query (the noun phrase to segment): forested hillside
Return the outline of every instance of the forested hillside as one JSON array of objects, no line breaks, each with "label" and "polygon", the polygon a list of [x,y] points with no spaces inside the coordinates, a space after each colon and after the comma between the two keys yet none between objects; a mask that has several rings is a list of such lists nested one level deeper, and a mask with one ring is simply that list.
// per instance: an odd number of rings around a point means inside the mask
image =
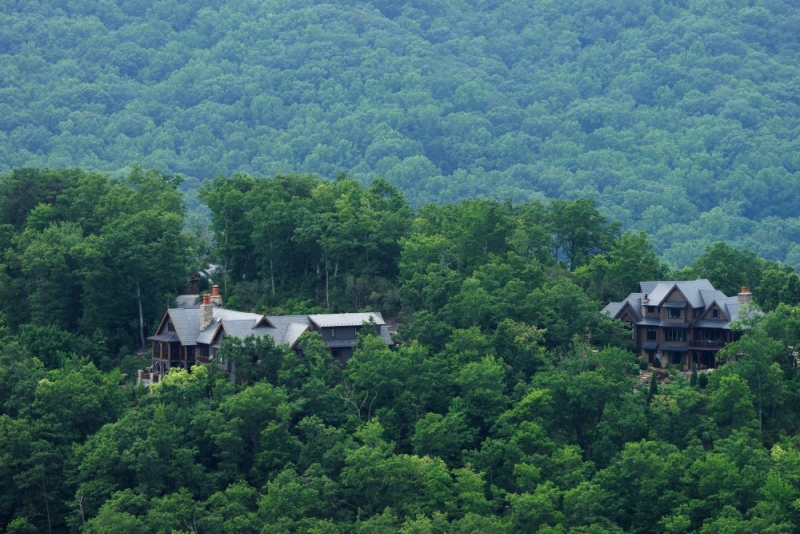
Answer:
[{"label": "forested hillside", "polygon": [[764,257],[800,267],[799,179],[800,7],[790,0],[645,2],[500,0],[493,2],[396,1],[115,0],[8,0],[0,4],[0,173],[21,166],[77,167],[115,172],[137,162],[189,177],[184,187],[193,192],[204,178],[240,171],[268,177],[276,172],[313,172],[330,179],[343,170],[366,185],[379,175],[403,190],[413,207],[482,196],[523,201],[539,198],[596,198],[601,212],[627,229],[647,230],[657,251],[675,268],[690,264],[711,243],[720,239],[751,248]]},{"label": "forested hillside", "polygon": [[[800,278],[789,268],[720,242],[709,248],[685,271],[668,272],[643,233],[621,232],[619,224],[602,216],[591,199],[514,203],[482,199],[421,206],[415,215],[399,190],[381,179],[366,187],[342,175],[332,182],[308,175],[215,178],[200,191],[211,211],[215,247],[181,228],[183,209],[175,177],[137,168],[121,179],[80,171],[16,171],[0,177],[0,531],[9,533],[244,534],[446,534],[795,533],[800,527],[800,377],[789,348],[800,346]],[[148,366],[150,354],[139,352],[141,324],[149,334],[204,254],[222,267],[215,274],[228,308],[272,313],[374,310],[400,322],[394,351],[366,324],[348,366],[335,363],[322,340],[309,332],[301,341],[305,357],[266,338],[224,342],[220,351],[238,366],[232,381],[215,364],[174,370],[150,390],[133,386],[136,369]],[[749,319],[740,341],[721,351],[717,371],[684,373],[672,366],[651,368],[620,343],[624,327],[597,312],[607,300],[625,295],[642,279],[701,277],[730,294],[748,284],[765,315]]]}]

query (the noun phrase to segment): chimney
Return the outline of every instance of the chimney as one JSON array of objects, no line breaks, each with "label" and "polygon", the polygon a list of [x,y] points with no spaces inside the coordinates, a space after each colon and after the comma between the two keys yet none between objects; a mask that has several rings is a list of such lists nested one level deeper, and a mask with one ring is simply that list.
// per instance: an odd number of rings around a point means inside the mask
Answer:
[{"label": "chimney", "polygon": [[203,295],[203,302],[200,308],[200,330],[203,331],[208,328],[211,323],[213,319],[213,307],[211,303],[211,295]]},{"label": "chimney", "polygon": [[644,317],[646,316],[647,303],[649,302],[648,295],[649,294],[645,294],[642,300],[642,308],[641,313],[643,318]]},{"label": "chimney", "polygon": [[220,294],[218,285],[212,285],[212,293],[210,297],[210,302],[214,305],[218,307],[222,307],[222,299]]},{"label": "chimney", "polygon": [[746,305],[752,303],[752,294],[749,290],[747,286],[743,286],[740,293],[738,295],[738,302],[742,305]]}]

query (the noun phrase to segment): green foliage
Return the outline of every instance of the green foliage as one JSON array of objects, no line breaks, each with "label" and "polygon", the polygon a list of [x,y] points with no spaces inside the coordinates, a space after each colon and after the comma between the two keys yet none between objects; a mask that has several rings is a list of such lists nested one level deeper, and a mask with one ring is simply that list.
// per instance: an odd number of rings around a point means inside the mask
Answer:
[{"label": "green foliage", "polygon": [[46,366],[56,368],[71,354],[90,358],[100,367],[107,368],[109,364],[102,356],[108,349],[113,354],[123,347],[143,346],[145,335],[161,317],[169,298],[177,294],[186,283],[191,261],[190,239],[183,229],[183,207],[177,187],[181,180],[168,175],[136,167],[121,179],[75,170],[52,171],[18,170],[0,177],[0,186],[7,194],[0,217],[8,230],[0,261],[0,303],[9,325],[20,332],[25,343]]},{"label": "green foliage", "polygon": [[701,373],[698,378],[698,386],[702,389],[704,390],[708,384],[709,381],[707,373]]},{"label": "green foliage", "polygon": [[[19,204],[4,203],[2,290],[11,299],[0,319],[0,529],[11,532],[453,533],[795,532],[800,526],[796,503],[800,490],[798,375],[793,352],[800,342],[800,312],[791,299],[792,273],[758,258],[749,265],[771,312],[746,318],[734,330],[736,341],[719,351],[719,368],[687,378],[670,365],[668,381],[643,388],[637,354],[612,342],[619,326],[599,314],[602,299],[627,292],[638,277],[659,277],[664,270],[643,234],[621,233],[588,201],[505,203],[480,199],[450,205],[421,207],[415,217],[399,192],[380,180],[367,188],[341,174],[335,183],[293,174],[262,180],[241,174],[208,182],[202,193],[211,207],[215,250],[208,250],[181,229],[181,203],[172,178],[138,169],[120,180],[74,171],[11,173],[0,184],[19,193]],[[227,303],[275,312],[382,307],[389,324],[402,324],[390,348],[375,324],[364,324],[348,362],[336,361],[317,332],[305,332],[294,347],[275,346],[270,337],[225,338],[215,364],[175,369],[148,390],[127,385],[109,350],[135,344],[145,326],[150,332],[171,295],[191,266],[190,253],[204,250],[219,258]],[[695,267],[721,283],[754,282],[702,255]],[[484,87],[478,83],[457,91],[462,106],[482,106]],[[107,302],[111,274],[127,285]],[[733,258],[753,259],[746,250],[716,248]],[[125,370],[143,361],[120,351]],[[151,254],[165,255],[156,262],[143,261]],[[51,302],[52,322],[43,320]]]},{"label": "green foliage", "polygon": [[[376,288],[391,293],[391,285],[386,278],[396,276],[401,237],[406,237],[412,218],[410,208],[396,189],[383,180],[375,180],[370,188],[363,188],[353,180],[342,177],[333,184],[311,176],[288,175],[265,179],[254,179],[240,173],[227,178],[218,177],[204,185],[199,194],[212,212],[212,230],[217,246],[215,254],[223,275],[223,290],[228,297],[228,303],[243,308],[275,307],[290,297],[309,296],[326,309],[357,309],[374,304]],[[383,299],[387,311],[394,311],[392,299]]]},{"label": "green foliage", "polygon": [[[7,1],[2,7],[0,126],[0,173],[19,167],[82,167],[111,173],[128,168],[133,161],[185,175],[193,209],[199,205],[194,194],[201,180],[238,171],[267,176],[288,168],[333,179],[342,170],[365,184],[380,175],[407,194],[415,206],[483,196],[527,201],[539,198],[592,198],[627,229],[647,231],[672,266],[687,266],[713,241],[729,240],[771,259],[799,266],[797,183],[797,6],[790,2],[689,4],[660,0],[643,4],[499,2],[453,4],[385,1],[264,3],[200,0],[184,3],[171,0],[105,1],[100,8],[86,1],[45,1],[23,6]],[[11,225],[45,199],[54,188],[27,196],[11,215]],[[575,267],[589,261],[576,238],[564,241]],[[229,230],[242,231],[239,218]]]},{"label": "green foliage", "polygon": [[658,394],[657,373],[654,371],[651,376],[647,393],[647,402],[649,405],[654,396]]}]

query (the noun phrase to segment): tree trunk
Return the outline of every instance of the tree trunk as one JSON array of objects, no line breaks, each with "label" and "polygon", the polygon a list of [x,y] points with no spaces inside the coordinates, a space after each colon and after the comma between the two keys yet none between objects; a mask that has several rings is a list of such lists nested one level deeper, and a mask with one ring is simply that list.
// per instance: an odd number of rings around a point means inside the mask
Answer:
[{"label": "tree trunk", "polygon": [[270,250],[270,270],[271,282],[272,296],[275,297],[275,292],[274,269],[273,260],[274,252],[273,243],[271,238],[269,242]]},{"label": "tree trunk", "polygon": [[136,283],[137,299],[139,315],[139,331],[140,335],[141,347],[145,347],[144,329],[143,316],[143,312],[140,287],[140,282],[138,276],[135,278]]},{"label": "tree trunk", "polygon": [[273,261],[274,260],[270,259],[270,265],[271,283],[272,295],[274,298],[275,294],[275,285],[274,274]]},{"label": "tree trunk", "polygon": [[49,500],[47,497],[46,487],[44,482],[42,479],[41,483],[42,495],[44,499],[45,503],[45,507],[47,520],[48,524],[48,533],[52,534],[51,513],[50,514]]}]

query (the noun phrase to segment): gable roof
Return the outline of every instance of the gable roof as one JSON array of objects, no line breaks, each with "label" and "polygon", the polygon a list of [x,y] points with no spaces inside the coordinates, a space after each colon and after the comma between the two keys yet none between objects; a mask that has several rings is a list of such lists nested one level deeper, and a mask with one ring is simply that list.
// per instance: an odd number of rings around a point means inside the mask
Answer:
[{"label": "gable roof", "polygon": [[[301,335],[315,326],[319,328],[347,326],[360,326],[372,317],[379,328],[379,335],[390,345],[394,345],[385,322],[381,314],[377,312],[365,313],[268,316],[259,314],[236,311],[214,306],[212,310],[212,321],[205,330],[200,331],[200,307],[182,307],[168,309],[159,327],[159,332],[168,318],[173,324],[175,332],[173,341],[179,341],[185,346],[194,346],[198,344],[211,345],[222,330],[225,336],[243,339],[250,335],[258,337],[270,336],[276,345],[287,344],[293,348]],[[147,339],[156,340],[159,335]]]},{"label": "gable roof", "polygon": [[[695,322],[695,326],[704,327],[712,327],[729,329],[731,323],[739,319],[739,315],[742,308],[737,296],[730,297],[713,287],[708,279],[698,279],[690,281],[653,281],[639,282],[639,293],[631,293],[623,302],[613,302],[606,305],[601,311],[615,319],[622,314],[625,307],[629,304],[638,312],[641,308],[644,295],[648,296],[647,306],[665,306],[676,307],[682,304],[665,304],[667,299],[672,292],[676,290],[680,291],[693,308],[709,308],[717,303],[723,314],[722,320],[700,320]],[[651,324],[647,318],[641,319],[637,324]]]},{"label": "gable roof", "polygon": [[290,323],[287,327],[282,340],[282,344],[288,344],[292,349],[297,342],[301,335],[307,331],[311,331],[310,325],[299,323]]},{"label": "gable roof", "polygon": [[620,317],[625,309],[631,310],[632,314],[637,321],[641,320],[642,293],[631,293],[626,299],[621,302],[615,303],[610,303],[600,312],[611,316],[614,319]]},{"label": "gable roof", "polygon": [[641,293],[647,294],[649,300],[648,305],[655,306],[659,306],[676,287],[693,307],[704,307],[703,297],[699,294],[702,290],[711,291],[716,291],[708,279],[698,279],[691,281],[656,281],[640,282],[639,287]]}]

